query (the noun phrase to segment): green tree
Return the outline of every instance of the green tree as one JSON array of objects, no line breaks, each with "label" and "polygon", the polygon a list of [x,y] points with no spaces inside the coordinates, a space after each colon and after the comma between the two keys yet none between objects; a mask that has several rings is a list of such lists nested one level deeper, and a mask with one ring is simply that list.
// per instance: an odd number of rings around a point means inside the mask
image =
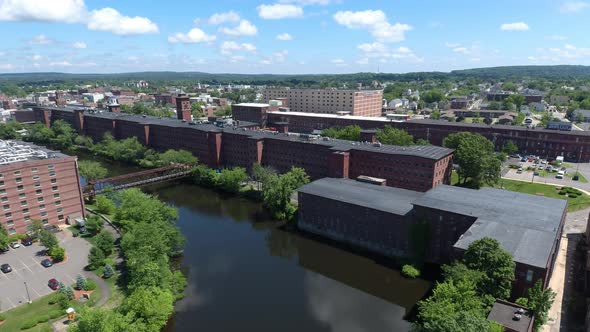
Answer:
[{"label": "green tree", "polygon": [[197,163],[197,158],[193,156],[192,152],[185,150],[176,150],[170,149],[159,156],[161,160],[163,165],[180,164],[193,164]]},{"label": "green tree", "polygon": [[414,144],[413,140],[413,136],[408,134],[407,132],[401,129],[394,128],[386,124],[382,130],[378,130],[376,138],[380,142],[384,144],[403,146],[409,146]]},{"label": "green tree", "polygon": [[517,90],[517,86],[512,82],[511,81],[507,81],[502,84],[502,89],[508,91],[515,91]]},{"label": "green tree", "polygon": [[428,91],[427,91],[421,94],[421,99],[425,101],[423,102],[429,103],[438,102],[444,99],[444,94],[439,90],[435,89]]},{"label": "green tree", "polygon": [[510,253],[502,249],[498,241],[492,238],[486,237],[471,243],[465,253],[463,259],[466,266],[471,269],[483,272],[484,276],[478,285],[478,288],[482,294],[488,294],[494,298],[508,299],[510,295],[514,278],[515,264]]},{"label": "green tree", "polygon": [[72,288],[68,285],[66,285],[61,282],[59,284],[58,293],[64,294],[70,300],[72,300],[74,297],[74,292]]},{"label": "green tree", "polygon": [[519,111],[513,121],[513,125],[519,126],[522,125],[523,122],[525,118],[525,114],[520,112]]},{"label": "green tree", "polygon": [[506,98],[505,98],[504,102],[514,105],[518,111],[524,102],[525,98],[523,95],[517,94],[511,94],[511,95]]},{"label": "green tree", "polygon": [[48,252],[49,251],[55,247],[57,247],[59,243],[56,237],[53,233],[50,232],[45,230],[41,230],[39,238],[42,245],[47,248]]},{"label": "green tree", "polygon": [[499,102],[493,101],[488,104],[487,109],[492,110],[500,110],[501,108],[500,104],[498,103]]},{"label": "green tree", "polygon": [[576,118],[576,122],[579,123],[584,122],[584,115],[581,113],[577,113]]},{"label": "green tree", "polygon": [[51,129],[53,132],[53,137],[50,138],[50,144],[55,147],[62,149],[68,149],[72,148],[77,134],[70,124],[69,124],[62,119],[55,121],[51,124]]},{"label": "green tree", "polygon": [[3,224],[0,224],[0,251],[2,251],[7,250],[10,242],[9,239],[8,234]]},{"label": "green tree", "polygon": [[107,256],[111,255],[114,249],[114,240],[113,236],[109,231],[103,230],[96,235],[94,242],[96,246],[97,247],[104,252],[105,256]]},{"label": "green tree", "polygon": [[552,115],[548,112],[545,112],[542,116],[540,122],[543,127],[546,127],[548,123],[549,122],[553,120],[553,119]]},{"label": "green tree", "polygon": [[240,192],[241,184],[249,177],[244,169],[240,167],[237,167],[233,169],[223,169],[221,173],[218,178],[217,183],[221,189],[227,192],[234,193]]},{"label": "green tree", "polygon": [[88,257],[89,265],[88,265],[90,270],[95,270],[99,268],[104,265],[105,255],[103,251],[96,247],[92,247],[91,249]]},{"label": "green tree", "polygon": [[528,291],[528,307],[532,309],[534,313],[534,330],[539,331],[543,325],[545,325],[548,319],[548,313],[554,301],[556,293],[550,288],[543,290],[542,281],[538,280]]},{"label": "green tree", "polygon": [[441,116],[441,112],[438,110],[434,110],[430,115],[430,119],[439,120]]},{"label": "green tree", "polygon": [[160,331],[174,311],[173,302],[174,304],[174,298],[170,291],[155,287],[152,288],[140,288],[135,290],[124,302],[121,309],[122,313],[132,316],[133,320],[141,322],[147,329],[147,331]]},{"label": "green tree", "polygon": [[213,187],[217,184],[217,180],[218,174],[216,174],[215,170],[209,168],[203,165],[198,165],[192,169],[193,175],[193,179],[196,184],[207,187]]},{"label": "green tree", "polygon": [[293,167],[290,171],[282,175],[274,175],[269,178],[263,189],[262,195],[264,204],[270,211],[274,218],[283,220],[292,218],[295,212],[295,208],[291,203],[291,196],[294,190],[309,182],[309,178],[303,169]]},{"label": "green tree", "polygon": [[91,309],[85,308],[77,316],[76,324],[72,324],[68,331],[71,332],[133,332],[140,331],[137,326],[133,325],[131,316],[126,316],[117,311],[106,309]]},{"label": "green tree", "polygon": [[76,289],[79,290],[85,290],[88,282],[87,278],[80,274],[79,274],[76,279]]},{"label": "green tree", "polygon": [[322,131],[322,136],[331,137],[331,138],[347,140],[356,141],[360,141],[361,131],[361,127],[357,125],[348,126],[341,128],[337,127],[327,128]]},{"label": "green tree", "polygon": [[101,178],[105,178],[109,171],[98,162],[94,161],[83,160],[78,162],[78,167],[80,175],[84,177],[88,181],[94,181]]},{"label": "green tree", "polygon": [[54,262],[60,262],[64,260],[65,258],[65,250],[64,248],[59,246],[56,246],[49,250],[49,254]]},{"label": "green tree", "polygon": [[104,221],[100,217],[95,215],[91,215],[86,219],[85,226],[86,228],[90,233],[93,236],[99,233],[102,229],[104,225]]},{"label": "green tree", "polygon": [[448,135],[443,142],[444,147],[455,149],[455,160],[459,166],[458,174],[459,176],[459,182],[465,185],[467,180],[471,180],[472,185],[479,187],[482,183],[491,184],[495,184],[499,180],[501,167],[501,162],[493,155],[494,148],[493,143],[481,135],[468,132],[461,132]]},{"label": "green tree", "polygon": [[276,175],[276,171],[272,168],[263,166],[258,163],[254,163],[251,171],[253,180],[258,182],[258,190],[263,190],[264,186],[269,180],[273,175]]},{"label": "green tree", "polygon": [[108,215],[113,213],[116,209],[116,205],[115,205],[114,201],[103,195],[98,195],[96,198],[96,202],[95,202],[97,210],[99,213],[106,214]]},{"label": "green tree", "polygon": [[106,279],[111,278],[114,274],[115,272],[113,268],[110,264],[105,264],[103,272],[103,277]]},{"label": "green tree", "polygon": [[50,140],[54,137],[54,133],[52,129],[49,128],[41,122],[38,122],[28,128],[28,134],[26,137],[27,140],[37,143],[42,144],[49,144]]},{"label": "green tree", "polygon": [[504,145],[502,148],[502,152],[503,152],[509,155],[514,154],[518,152],[518,147],[512,140],[508,140]]}]

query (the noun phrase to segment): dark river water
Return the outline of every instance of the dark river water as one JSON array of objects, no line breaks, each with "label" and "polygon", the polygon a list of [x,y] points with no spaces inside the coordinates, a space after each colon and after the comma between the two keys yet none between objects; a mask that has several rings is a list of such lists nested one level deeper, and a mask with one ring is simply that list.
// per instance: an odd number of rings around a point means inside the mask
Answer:
[{"label": "dark river water", "polygon": [[[376,263],[370,259],[305,236],[282,230],[277,223],[269,220],[260,204],[243,198],[227,196],[188,183],[171,183],[143,188],[147,192],[158,195],[160,199],[178,208],[179,214],[178,226],[186,238],[185,253],[180,262],[188,280],[185,298],[176,304],[176,312],[164,332],[197,331],[269,331],[319,331],[352,332],[407,331],[411,325],[404,318],[429,289],[432,284],[423,280],[411,280],[401,277],[398,271]],[[113,175],[123,173],[124,165],[108,165]]]}]

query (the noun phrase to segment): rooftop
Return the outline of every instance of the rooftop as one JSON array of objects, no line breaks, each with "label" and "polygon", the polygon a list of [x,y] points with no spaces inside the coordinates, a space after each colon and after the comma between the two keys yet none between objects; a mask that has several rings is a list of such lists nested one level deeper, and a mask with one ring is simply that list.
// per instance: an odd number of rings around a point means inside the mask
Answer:
[{"label": "rooftop", "polygon": [[266,103],[238,103],[240,104],[235,104],[232,106],[236,106],[253,107],[269,107],[270,105]]},{"label": "rooftop", "polygon": [[5,165],[32,160],[39,160],[51,158],[60,158],[67,157],[67,155],[47,149],[47,148],[38,146],[31,143],[14,140],[0,140],[0,166]]},{"label": "rooftop", "polygon": [[[493,304],[493,306],[489,314],[487,319],[498,323],[505,327],[514,331],[518,331],[527,332],[533,321],[533,315],[528,309],[513,303],[499,300]],[[520,313],[520,319],[515,319],[515,313]]]},{"label": "rooftop", "polygon": [[416,198],[420,197],[422,193],[404,189],[370,184],[348,179],[326,178],[322,178],[299,188],[298,192],[314,195],[365,207],[398,215],[405,215],[413,209],[412,203]]},{"label": "rooftop", "polygon": [[511,253],[514,261],[538,267],[545,268],[550,257],[552,246],[547,244],[553,242],[559,230],[562,218],[567,209],[567,201],[539,196],[519,193],[493,188],[484,188],[476,190],[445,185],[440,185],[426,193],[415,201],[414,205],[422,206],[463,215],[472,216],[477,219],[474,223],[458,240],[454,246],[466,250],[473,241],[486,237],[491,237],[497,239],[505,250]]}]

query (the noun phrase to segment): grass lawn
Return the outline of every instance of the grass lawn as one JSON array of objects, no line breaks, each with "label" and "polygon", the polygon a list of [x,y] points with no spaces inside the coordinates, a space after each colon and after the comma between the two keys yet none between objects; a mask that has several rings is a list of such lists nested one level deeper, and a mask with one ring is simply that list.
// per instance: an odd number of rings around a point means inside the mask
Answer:
[{"label": "grass lawn", "polygon": [[579,179],[578,181],[584,183],[588,183],[588,181],[581,173],[577,172],[575,173],[574,174],[574,175],[578,175]]},{"label": "grass lawn", "polygon": [[561,199],[568,199],[568,211],[574,211],[579,210],[590,206],[590,196],[585,194],[575,198],[564,197],[564,196],[558,194],[558,191],[555,186],[543,184],[518,181],[506,179],[501,179],[499,184],[506,189],[512,191],[531,194],[535,195],[540,194],[547,197]]}]

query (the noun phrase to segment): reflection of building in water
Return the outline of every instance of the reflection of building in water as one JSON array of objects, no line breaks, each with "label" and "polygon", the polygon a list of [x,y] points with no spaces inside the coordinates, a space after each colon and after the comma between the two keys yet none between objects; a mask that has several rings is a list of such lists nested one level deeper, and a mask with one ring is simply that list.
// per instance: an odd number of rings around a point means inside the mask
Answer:
[{"label": "reflection of building in water", "polygon": [[415,304],[426,295],[431,286],[428,281],[417,279],[407,279],[401,276],[399,271],[382,266],[367,258],[305,238],[297,237],[297,242],[300,266],[335,280],[364,292],[383,299],[404,308],[407,314]]}]

